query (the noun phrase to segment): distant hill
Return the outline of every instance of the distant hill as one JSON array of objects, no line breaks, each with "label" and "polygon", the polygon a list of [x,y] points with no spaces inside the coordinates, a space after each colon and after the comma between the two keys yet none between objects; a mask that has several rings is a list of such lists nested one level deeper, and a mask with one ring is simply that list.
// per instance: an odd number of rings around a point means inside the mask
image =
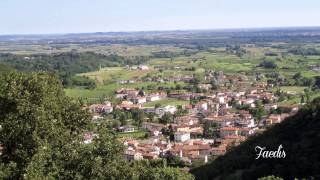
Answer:
[{"label": "distant hill", "polygon": [[[283,122],[270,128],[263,133],[253,137],[239,146],[233,149],[223,156],[204,166],[191,170],[191,171],[196,177],[196,179],[206,180],[207,179],[241,179],[246,180],[255,179],[269,175],[273,175],[287,179],[301,178],[316,179],[320,179],[320,98],[316,98],[312,103],[304,106],[296,115],[288,118]],[[257,146],[264,147],[268,150],[277,150],[280,144],[282,145],[287,157],[278,159],[277,158],[267,159],[260,158],[256,161],[257,153],[254,148]]]},{"label": "distant hill", "polygon": [[52,34],[38,34],[10,35],[0,35],[0,42],[5,42],[11,44],[48,44],[123,44],[138,45],[165,44],[178,45],[176,44],[189,45],[196,45],[200,44],[214,47],[234,43],[245,43],[290,42],[314,42],[316,43],[320,41],[320,27],[276,27],[272,28],[251,28],[229,29],[216,29],[182,30],[160,31],[142,31],[120,32],[104,32],[82,33]]}]

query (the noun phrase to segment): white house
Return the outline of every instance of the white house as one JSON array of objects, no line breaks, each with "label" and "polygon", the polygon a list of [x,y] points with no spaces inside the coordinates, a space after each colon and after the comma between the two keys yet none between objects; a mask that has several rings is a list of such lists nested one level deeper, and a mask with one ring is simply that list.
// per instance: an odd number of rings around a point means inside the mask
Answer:
[{"label": "white house", "polygon": [[225,102],[225,100],[224,96],[220,96],[219,98],[218,96],[218,101],[220,104]]},{"label": "white house", "polygon": [[174,138],[176,142],[186,142],[184,141],[190,140],[190,133],[188,132],[177,132],[174,134]]},{"label": "white house", "polygon": [[149,70],[149,67],[145,65],[141,65],[137,67],[139,68],[137,69],[142,70]]},{"label": "white house", "polygon": [[152,94],[148,95],[146,99],[147,99],[148,102],[152,102],[155,101],[160,100],[160,98],[159,94]]},{"label": "white house", "polygon": [[120,131],[125,133],[130,132],[134,132],[135,130],[134,126],[128,125],[127,126],[123,126],[119,128]]},{"label": "white house", "polygon": [[138,104],[142,104],[147,102],[146,97],[143,97],[137,96],[133,98],[132,97],[132,102]]},{"label": "white house", "polygon": [[174,106],[169,105],[164,107],[158,108],[156,109],[155,112],[157,115],[161,117],[162,116],[166,113],[169,113],[174,114],[177,110],[178,109]]}]

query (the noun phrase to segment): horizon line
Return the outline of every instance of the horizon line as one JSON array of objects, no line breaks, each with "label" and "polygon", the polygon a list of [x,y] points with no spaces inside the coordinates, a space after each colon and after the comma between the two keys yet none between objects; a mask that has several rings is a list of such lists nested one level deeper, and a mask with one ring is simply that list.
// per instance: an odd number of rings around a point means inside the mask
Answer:
[{"label": "horizon line", "polygon": [[227,31],[234,30],[238,31],[251,30],[265,30],[270,29],[268,30],[277,29],[291,29],[298,28],[296,29],[311,28],[320,28],[320,25],[317,25],[313,26],[279,26],[249,27],[233,27],[227,28],[223,27],[219,28],[209,28],[189,29],[176,29],[150,30],[125,30],[105,31],[101,31],[81,32],[71,32],[51,33],[24,33],[4,34],[0,34],[0,37],[7,36],[47,36],[54,35],[58,36],[67,35],[88,34],[107,33],[135,33],[162,32],[171,32],[186,31],[184,32],[193,31]]}]

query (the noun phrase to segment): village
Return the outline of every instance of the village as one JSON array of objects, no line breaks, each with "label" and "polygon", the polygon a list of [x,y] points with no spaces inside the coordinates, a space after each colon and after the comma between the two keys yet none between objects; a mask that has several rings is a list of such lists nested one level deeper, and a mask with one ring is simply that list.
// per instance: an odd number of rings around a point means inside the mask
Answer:
[{"label": "village", "polygon": [[[126,134],[127,136],[119,138],[123,143],[126,148],[124,156],[128,161],[146,159],[170,158],[174,157],[179,159],[186,166],[191,165],[194,163],[203,164],[224,154],[231,148],[238,145],[250,137],[265,130],[268,127],[281,122],[287,117],[295,114],[299,108],[299,104],[295,105],[283,105],[278,103],[279,96],[273,90],[274,84],[268,84],[267,82],[259,81],[256,76],[249,77],[244,74],[225,74],[221,71],[217,72],[209,71],[205,76],[205,81],[196,84],[200,92],[189,92],[185,89],[172,91],[158,90],[149,92],[136,88],[121,88],[115,91],[115,98],[119,101],[116,105],[109,101],[99,104],[93,104],[86,107],[93,115],[93,122],[103,121],[104,117],[110,117],[109,121],[115,121],[121,118],[115,114],[130,112],[135,112],[140,120],[138,123],[131,121],[126,121],[127,116],[122,118],[121,123],[110,127],[119,134]],[[191,83],[194,78],[191,74],[183,77],[173,77],[165,79],[142,79],[134,81],[155,81],[160,83],[164,81],[186,82]],[[182,105],[167,105],[157,104],[153,107],[144,105],[151,102],[160,102],[167,99],[189,102]],[[146,65],[135,67],[124,67],[128,71],[147,70],[150,68]],[[90,133],[85,134],[85,142],[89,144],[95,135]],[[144,137],[137,138],[129,135],[137,132],[145,132]],[[119,83],[126,83],[131,81],[122,81]],[[138,115],[142,112],[145,116]]]}]

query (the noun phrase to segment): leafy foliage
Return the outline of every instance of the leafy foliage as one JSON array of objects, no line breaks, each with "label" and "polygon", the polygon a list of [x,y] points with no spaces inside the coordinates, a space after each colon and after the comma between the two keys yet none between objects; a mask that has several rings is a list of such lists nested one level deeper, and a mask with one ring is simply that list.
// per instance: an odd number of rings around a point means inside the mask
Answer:
[{"label": "leafy foliage", "polygon": [[[104,124],[94,128],[90,122],[91,116],[77,104],[73,103],[70,99],[65,96],[60,81],[53,76],[42,74],[25,74],[16,72],[1,76],[0,81],[0,143],[3,148],[0,158],[0,179],[164,179],[193,179],[192,175],[184,173],[177,169],[169,168],[165,166],[157,167],[140,165],[139,168],[128,163],[123,158],[123,147],[113,132],[108,131]],[[86,144],[82,136],[87,132],[92,132],[94,136],[92,143]]]}]

